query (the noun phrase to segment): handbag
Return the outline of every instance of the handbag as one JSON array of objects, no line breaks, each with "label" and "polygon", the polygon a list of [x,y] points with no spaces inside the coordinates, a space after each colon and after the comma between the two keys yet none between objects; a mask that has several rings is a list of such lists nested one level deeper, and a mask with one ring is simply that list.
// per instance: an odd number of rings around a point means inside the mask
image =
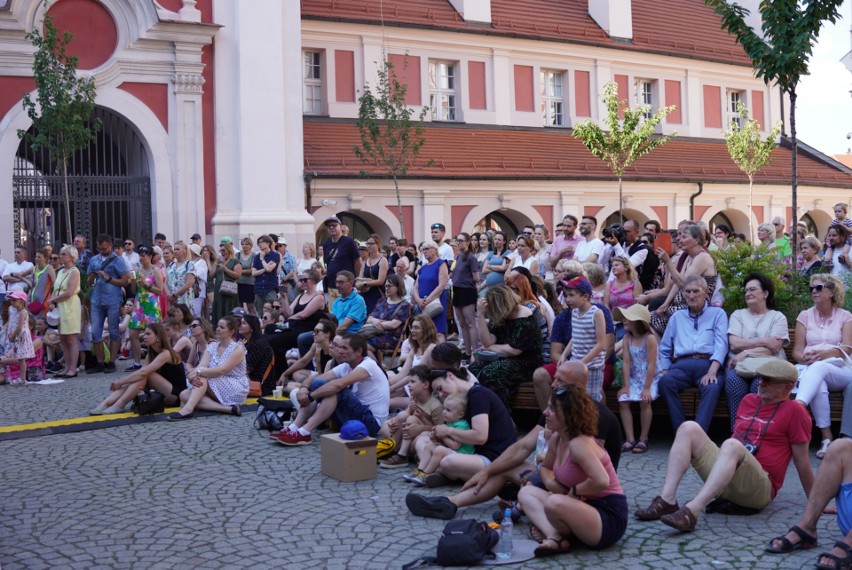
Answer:
[{"label": "handbag", "polygon": [[376,337],[382,334],[384,331],[373,325],[367,324],[362,327],[358,332],[361,335],[368,339]]},{"label": "handbag", "polygon": [[750,356],[745,359],[736,365],[735,369],[735,373],[743,379],[752,379],[756,377],[758,368],[765,363],[777,359],[773,356]]},{"label": "handbag", "polygon": [[435,318],[439,316],[444,312],[444,308],[440,301],[441,300],[436,299],[426,305],[426,307],[422,310],[422,314],[434,320]]},{"label": "handbag", "polygon": [[219,290],[220,294],[227,296],[236,296],[238,291],[238,287],[236,281],[223,280]]},{"label": "handbag", "polygon": [[265,372],[260,380],[253,380],[249,379],[249,391],[246,397],[260,397],[262,393],[262,384],[264,380],[268,377],[271,371],[274,364],[274,355],[267,367]]},{"label": "handbag", "polygon": [[295,409],[292,403],[289,399],[276,400],[278,399],[259,398],[254,424],[254,428],[258,430],[266,430],[270,432],[282,431],[284,423],[290,419]]},{"label": "handbag", "polygon": [[145,391],[137,395],[134,399],[131,407],[131,411],[139,415],[150,415],[164,412],[165,408],[165,398],[163,394],[155,390],[147,389]]}]

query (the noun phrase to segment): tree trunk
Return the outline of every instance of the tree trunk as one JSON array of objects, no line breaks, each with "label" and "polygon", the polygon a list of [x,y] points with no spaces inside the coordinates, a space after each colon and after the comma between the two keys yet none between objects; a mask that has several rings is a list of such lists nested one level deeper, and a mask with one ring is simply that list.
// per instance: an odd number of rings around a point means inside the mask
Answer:
[{"label": "tree trunk", "polygon": [[71,222],[70,205],[70,198],[68,184],[67,162],[67,158],[63,157],[62,160],[62,166],[63,174],[62,172],[65,208],[66,228],[66,244],[73,244],[73,230]]},{"label": "tree trunk", "polygon": [[790,127],[792,150],[792,175],[791,179],[792,193],[792,216],[791,225],[792,229],[790,238],[792,250],[791,261],[791,272],[795,272],[796,264],[798,242],[797,233],[798,214],[797,205],[797,147],[796,122],[796,101],[797,97],[795,85],[789,92],[790,98]]},{"label": "tree trunk", "polygon": [[625,217],[623,211],[623,198],[622,177],[620,176],[618,177],[619,187],[619,205],[618,203],[620,221],[622,226],[624,225],[625,221]]},{"label": "tree trunk", "polygon": [[403,214],[401,200],[401,196],[396,175],[397,174],[393,174],[393,179],[395,187],[396,196],[398,211],[398,219],[400,227],[400,238],[405,238],[403,223]]},{"label": "tree trunk", "polygon": [[753,231],[752,217],[753,213],[753,174],[748,174],[749,182],[749,192],[748,209],[749,237],[749,241],[753,241],[755,237]]}]

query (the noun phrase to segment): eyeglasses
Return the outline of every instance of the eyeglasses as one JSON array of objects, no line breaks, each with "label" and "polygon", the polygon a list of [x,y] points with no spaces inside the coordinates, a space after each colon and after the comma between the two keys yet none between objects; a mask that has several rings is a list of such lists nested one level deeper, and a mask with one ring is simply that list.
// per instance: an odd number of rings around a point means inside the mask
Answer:
[{"label": "eyeglasses", "polygon": [[341,344],[332,342],[331,347],[337,349],[341,349],[346,348]]},{"label": "eyeglasses", "polygon": [[313,330],[313,334],[318,334],[326,332],[324,329],[320,328],[316,328]]},{"label": "eyeglasses", "polygon": [[310,278],[299,278],[298,281],[301,282],[306,282],[310,280]]},{"label": "eyeglasses", "polygon": [[816,284],[818,285],[813,285],[809,286],[809,291],[812,292],[822,292],[826,285],[822,284]]},{"label": "eyeglasses", "polygon": [[368,245],[374,245],[377,243],[374,241],[367,241],[366,244],[366,245],[370,246]]},{"label": "eyeglasses", "polygon": [[200,324],[198,323],[192,323],[189,328],[192,329],[194,329],[200,326]]},{"label": "eyeglasses", "polygon": [[754,293],[762,291],[763,290],[759,287],[748,287],[750,288],[746,288],[745,291],[747,293]]},{"label": "eyeglasses", "polygon": [[282,305],[272,305],[272,308],[276,310],[280,310],[282,307]]},{"label": "eyeglasses", "polygon": [[58,254],[57,256],[51,256],[51,260],[58,260],[59,258]]}]

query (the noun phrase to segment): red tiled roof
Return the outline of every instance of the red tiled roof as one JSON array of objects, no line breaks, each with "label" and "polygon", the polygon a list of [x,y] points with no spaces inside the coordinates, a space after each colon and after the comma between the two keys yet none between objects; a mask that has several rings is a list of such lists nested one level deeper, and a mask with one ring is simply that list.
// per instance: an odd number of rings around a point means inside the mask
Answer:
[{"label": "red tiled roof", "polygon": [[[592,155],[568,130],[491,128],[433,124],[425,127],[426,140],[418,158],[408,171],[409,177],[455,179],[568,179],[611,180],[615,178],[605,163]],[[743,184],[748,180],[730,159],[724,141],[676,138],[639,159],[625,171],[624,180],[677,182],[696,181]],[[361,140],[354,122],[306,118],[304,125],[304,156],[306,173],[314,172],[327,176],[358,177],[362,170],[368,170],[354,155],[352,149]],[[799,183],[810,185],[852,188],[852,174],[841,171],[800,152],[798,156]],[[781,147],[775,149],[772,163],[755,177],[755,183],[788,184],[791,176],[791,155],[789,149]],[[424,166],[431,158],[432,166]]]},{"label": "red tiled roof", "polygon": [[412,2],[389,0],[301,0],[302,17],[306,19],[320,19],[400,26],[412,26],[585,44],[717,61],[730,64],[751,66],[751,62],[732,36],[721,30],[719,17],[700,0],[632,0],[633,35],[633,44],[611,40],[588,14],[588,0],[491,0],[492,22],[491,26],[467,24],[447,0],[419,0]]}]

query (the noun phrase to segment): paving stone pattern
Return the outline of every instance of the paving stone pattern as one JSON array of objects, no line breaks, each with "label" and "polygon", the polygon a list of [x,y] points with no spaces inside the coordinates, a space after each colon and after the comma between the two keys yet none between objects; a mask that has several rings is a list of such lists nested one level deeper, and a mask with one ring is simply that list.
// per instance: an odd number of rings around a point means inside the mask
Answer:
[{"label": "paving stone pattern", "polygon": [[[0,565],[4,570],[55,568],[332,568],[397,568],[419,556],[432,554],[444,522],[410,516],[404,505],[404,497],[413,487],[401,479],[403,470],[381,470],[374,481],[341,483],[320,474],[320,444],[290,449],[270,442],[253,429],[249,413],[241,418],[218,416],[177,423],[161,422],[0,442]],[[826,551],[840,535],[834,517],[822,517],[819,549],[780,556],[763,553],[765,542],[794,523],[806,500],[792,466],[785,485],[772,505],[755,517],[701,516],[696,533],[681,535],[658,522],[643,523],[631,518],[625,538],[606,551],[578,550],[558,558],[524,563],[523,568],[812,568],[818,552]],[[114,375],[74,379],[55,386],[0,387],[0,424],[7,425],[82,415],[102,397]],[[664,475],[668,441],[653,441],[648,454],[623,456],[619,472],[631,509],[646,505],[657,493]],[[460,517],[490,518],[494,502],[461,510]],[[699,486],[700,479],[690,472],[678,495],[683,504]],[[514,529],[518,535],[529,532],[525,521]],[[447,493],[449,488],[424,491],[431,494]]]}]

